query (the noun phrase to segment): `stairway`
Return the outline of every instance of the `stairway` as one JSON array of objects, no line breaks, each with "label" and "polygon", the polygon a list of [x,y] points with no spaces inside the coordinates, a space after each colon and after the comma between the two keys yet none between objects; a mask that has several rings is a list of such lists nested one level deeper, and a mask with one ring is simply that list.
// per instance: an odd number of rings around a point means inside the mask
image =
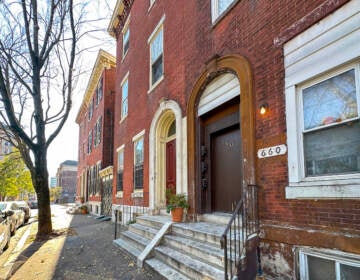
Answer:
[{"label": "stairway", "polygon": [[[160,243],[154,249],[144,263],[168,279],[184,280],[193,279],[200,279],[215,280],[224,279],[224,255],[223,251],[220,247],[220,239],[226,225],[212,222],[199,222],[197,223],[173,223],[169,230],[163,237]],[[121,237],[113,242],[136,258],[137,258],[165,223],[170,221],[170,217],[166,216],[142,216],[137,218],[137,223],[129,225],[128,231],[121,232]]]}]

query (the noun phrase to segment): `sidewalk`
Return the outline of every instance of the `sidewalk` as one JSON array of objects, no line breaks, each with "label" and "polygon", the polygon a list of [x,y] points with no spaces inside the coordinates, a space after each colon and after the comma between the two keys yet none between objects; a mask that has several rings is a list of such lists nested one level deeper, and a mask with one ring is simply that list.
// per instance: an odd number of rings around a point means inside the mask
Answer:
[{"label": "sidewalk", "polygon": [[[164,278],[147,269],[138,269],[136,266],[136,261],[118,248],[113,245],[113,239],[114,225],[110,222],[102,222],[94,219],[94,217],[89,215],[69,215],[71,220],[69,230],[58,230],[59,236],[54,236],[48,240],[44,241],[35,241],[18,257],[26,260],[24,264],[20,267],[10,279],[15,280],[45,280],[49,279],[68,280],[104,280],[117,279],[128,280],[132,279],[141,280],[146,279],[163,280]],[[33,224],[28,240],[33,238],[37,225]],[[54,229],[59,229],[59,226],[65,226],[54,223]]]}]

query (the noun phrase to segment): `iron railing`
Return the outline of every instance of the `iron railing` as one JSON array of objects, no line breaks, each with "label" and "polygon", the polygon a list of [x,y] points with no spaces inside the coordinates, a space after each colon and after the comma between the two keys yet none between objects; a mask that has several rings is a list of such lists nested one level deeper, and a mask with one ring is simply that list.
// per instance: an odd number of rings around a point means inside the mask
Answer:
[{"label": "iron railing", "polygon": [[257,185],[248,185],[244,191],[244,197],[237,203],[230,220],[221,238],[221,247],[224,251],[224,272],[225,280],[231,279],[235,276],[237,276],[240,269],[245,271],[246,265],[247,244],[249,240],[257,236],[259,231],[258,211],[257,204]]},{"label": "iron railing", "polygon": [[138,197],[122,198],[120,200],[120,205],[114,211],[115,220],[114,239],[117,239],[119,232],[127,230],[129,225],[135,223],[138,216],[146,214],[148,210],[146,203],[148,200],[148,193],[144,192],[142,197]]}]

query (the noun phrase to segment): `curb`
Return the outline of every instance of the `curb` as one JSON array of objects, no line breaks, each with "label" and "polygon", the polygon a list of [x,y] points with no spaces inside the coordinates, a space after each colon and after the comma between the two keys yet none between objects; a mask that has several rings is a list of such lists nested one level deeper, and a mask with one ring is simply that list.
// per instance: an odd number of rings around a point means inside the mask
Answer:
[{"label": "curb", "polygon": [[8,280],[17,269],[24,263],[25,263],[26,259],[23,258],[19,259],[20,254],[22,253],[22,249],[24,246],[29,236],[34,223],[31,223],[20,239],[16,246],[11,253],[9,258],[7,262],[5,263],[1,269],[2,275],[0,276],[0,280]]}]

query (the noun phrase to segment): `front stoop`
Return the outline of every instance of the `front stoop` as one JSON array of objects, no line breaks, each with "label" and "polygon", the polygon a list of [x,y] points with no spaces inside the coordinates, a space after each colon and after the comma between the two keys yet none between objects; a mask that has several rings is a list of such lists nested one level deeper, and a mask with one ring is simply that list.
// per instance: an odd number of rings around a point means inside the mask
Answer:
[{"label": "front stoop", "polygon": [[[215,280],[224,279],[224,258],[223,251],[220,247],[220,242],[221,236],[225,229],[225,224],[219,224],[212,222],[184,223],[173,223],[169,232],[163,236],[162,240],[154,249],[145,261],[145,265],[149,266],[167,279],[181,280],[200,279]],[[128,231],[122,232],[120,238],[113,242],[136,258],[138,258],[142,252],[151,241],[164,224],[170,221],[170,217],[166,216],[142,216],[137,218],[137,223],[129,225]]]}]

